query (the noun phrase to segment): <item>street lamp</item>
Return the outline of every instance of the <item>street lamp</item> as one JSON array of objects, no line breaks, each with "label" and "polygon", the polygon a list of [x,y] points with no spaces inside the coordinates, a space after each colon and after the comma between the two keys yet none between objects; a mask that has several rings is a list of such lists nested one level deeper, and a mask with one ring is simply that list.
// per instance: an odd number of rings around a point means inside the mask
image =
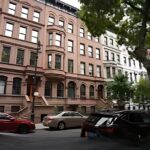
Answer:
[{"label": "street lamp", "polygon": [[32,106],[31,110],[32,108],[31,113],[31,119],[34,123],[35,115],[35,96],[39,95],[38,94],[37,89],[37,67],[38,53],[40,49],[41,45],[40,41],[38,41],[36,51],[35,64],[34,62],[35,67],[33,79],[33,83],[32,94],[33,99],[32,100]]}]

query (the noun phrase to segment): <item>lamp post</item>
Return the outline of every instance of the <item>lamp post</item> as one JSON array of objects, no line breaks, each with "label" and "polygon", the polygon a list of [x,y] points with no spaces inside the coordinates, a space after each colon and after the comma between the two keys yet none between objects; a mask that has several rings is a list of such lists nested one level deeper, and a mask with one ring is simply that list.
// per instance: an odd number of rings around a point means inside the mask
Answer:
[{"label": "lamp post", "polygon": [[40,41],[38,41],[36,51],[35,63],[34,66],[35,64],[34,68],[35,67],[33,79],[32,95],[33,98],[32,101],[31,115],[31,119],[34,123],[35,115],[35,96],[37,96],[37,67],[38,53],[40,49],[41,43],[40,45]]}]

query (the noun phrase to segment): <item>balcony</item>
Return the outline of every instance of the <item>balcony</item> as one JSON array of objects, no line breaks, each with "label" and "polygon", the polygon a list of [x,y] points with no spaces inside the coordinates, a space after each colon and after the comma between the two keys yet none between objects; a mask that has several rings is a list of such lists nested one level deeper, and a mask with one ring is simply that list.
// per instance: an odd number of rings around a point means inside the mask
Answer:
[{"label": "balcony", "polygon": [[107,66],[117,66],[119,64],[115,61],[111,60],[104,60],[104,65]]},{"label": "balcony", "polygon": [[65,29],[63,27],[54,25],[48,25],[47,28],[48,31],[56,31],[54,32],[58,31],[63,33],[64,35],[65,33]]},{"label": "balcony", "polygon": [[61,80],[65,79],[65,72],[62,70],[50,69],[46,69],[45,72],[45,76],[49,78],[58,80],[63,79]]},{"label": "balcony", "polygon": [[[25,70],[26,74],[31,74],[35,73],[35,67],[33,66],[29,66],[29,65],[25,67]],[[41,67],[37,67],[37,68],[36,72],[39,73],[43,74],[44,72],[42,68]]]}]

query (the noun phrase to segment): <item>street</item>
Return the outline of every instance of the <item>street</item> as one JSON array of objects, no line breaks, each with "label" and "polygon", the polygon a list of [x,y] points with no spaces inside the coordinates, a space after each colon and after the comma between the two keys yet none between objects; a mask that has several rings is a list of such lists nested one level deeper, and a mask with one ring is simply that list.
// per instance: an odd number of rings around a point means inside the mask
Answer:
[{"label": "street", "polygon": [[80,129],[71,129],[60,131],[56,130],[40,129],[41,130],[37,130],[33,133],[25,134],[4,133],[0,133],[0,150],[78,150],[106,150],[148,150],[150,145],[149,144],[145,144],[138,146],[132,145],[129,141],[122,139],[111,139],[107,137],[94,138],[80,138]]}]

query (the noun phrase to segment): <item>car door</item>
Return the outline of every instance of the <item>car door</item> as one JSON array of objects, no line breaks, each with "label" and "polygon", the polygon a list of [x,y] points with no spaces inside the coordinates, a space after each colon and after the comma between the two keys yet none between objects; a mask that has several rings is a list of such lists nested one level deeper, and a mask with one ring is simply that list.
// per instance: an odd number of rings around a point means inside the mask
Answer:
[{"label": "car door", "polygon": [[5,114],[0,114],[0,131],[3,131],[1,132],[6,131],[10,131],[14,130],[14,122],[10,119],[9,115]]},{"label": "car door", "polygon": [[77,112],[72,112],[73,119],[72,119],[74,127],[80,127],[82,124],[84,120],[84,117],[80,114]]},{"label": "car door", "polygon": [[73,125],[72,118],[72,114],[70,112],[66,112],[62,115],[61,119],[65,124],[66,127],[72,127]]}]

